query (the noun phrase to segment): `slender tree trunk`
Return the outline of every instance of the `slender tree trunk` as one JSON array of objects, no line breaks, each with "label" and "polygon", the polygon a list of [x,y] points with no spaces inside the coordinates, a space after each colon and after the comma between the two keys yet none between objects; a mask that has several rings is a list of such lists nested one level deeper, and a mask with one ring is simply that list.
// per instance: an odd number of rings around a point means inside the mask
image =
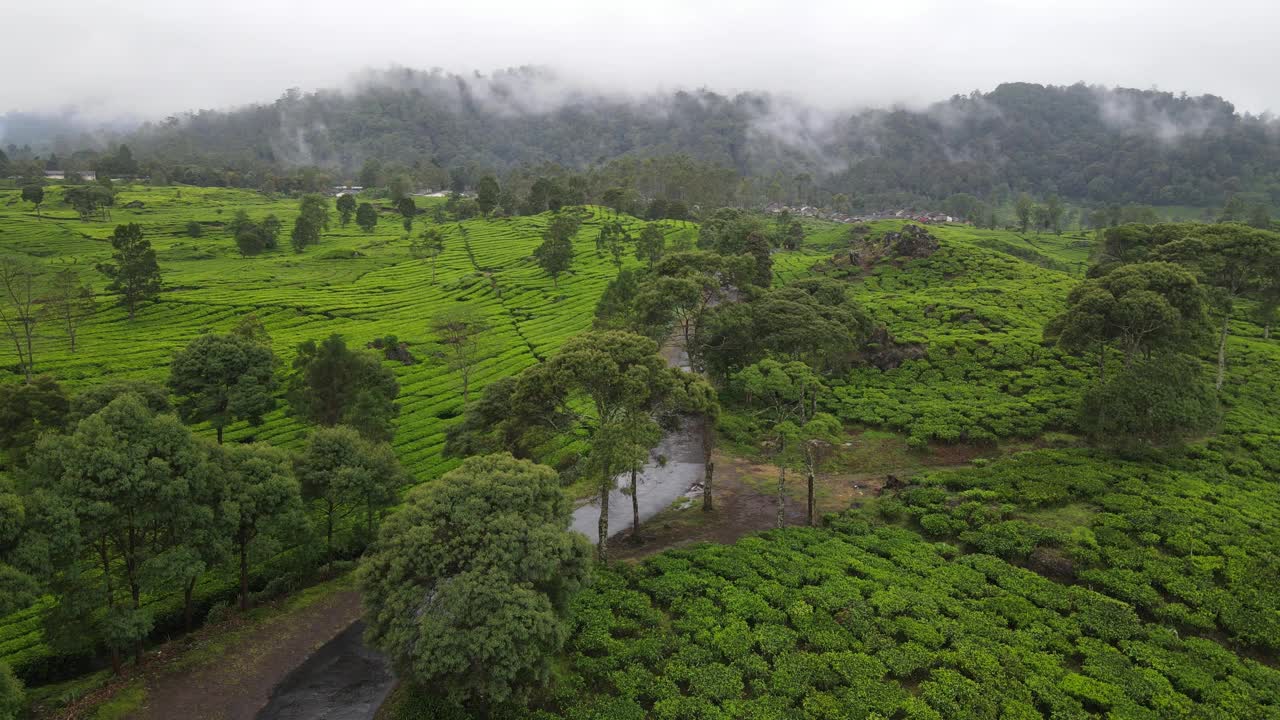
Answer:
[{"label": "slender tree trunk", "polygon": [[633,465],[631,469],[630,478],[630,485],[631,499],[633,514],[633,521],[632,540],[638,545],[640,541],[640,535],[639,528],[640,522],[638,502],[638,469]]},{"label": "slender tree trunk", "polygon": [[[110,569],[110,563],[107,551],[106,541],[104,540],[98,545],[99,556],[103,569],[103,575],[108,609],[114,608],[114,591]],[[111,662],[114,675],[119,675],[122,668],[122,662],[118,646],[111,645]]]},{"label": "slender tree trunk", "polygon": [[431,266],[432,270],[431,281],[434,284],[436,281],[436,265],[434,257]]},{"label": "slender tree trunk", "polygon": [[1106,345],[1104,341],[1099,343],[1099,383],[1104,385],[1106,377]]},{"label": "slender tree trunk", "polygon": [[777,491],[777,527],[780,528],[784,527],[785,521],[785,491],[786,469],[780,461]]},{"label": "slender tree trunk", "polygon": [[327,500],[326,531],[326,564],[331,565],[333,558],[332,540],[333,532],[333,526],[334,504],[332,500]]},{"label": "slender tree trunk", "polygon": [[1264,325],[1264,340],[1268,340],[1270,339],[1272,324],[1269,322]]},{"label": "slender tree trunk", "polygon": [[1229,331],[1229,321],[1230,317],[1229,314],[1224,317],[1220,335],[1217,362],[1216,390],[1221,391],[1224,381],[1226,354],[1226,344]]},{"label": "slender tree trunk", "polygon": [[703,512],[713,512],[713,487],[714,463],[708,459],[704,465],[704,475],[703,504],[702,508]]},{"label": "slender tree trunk", "polygon": [[703,512],[711,512],[713,508],[713,493],[714,463],[712,457],[714,445],[714,428],[709,416],[704,414],[700,419],[702,434],[702,445],[704,460]]},{"label": "slender tree trunk", "polygon": [[810,527],[814,525],[815,497],[815,461],[812,447],[806,446],[805,450],[806,458],[807,482],[807,523]]},{"label": "slender tree trunk", "polygon": [[600,506],[600,514],[598,522],[598,533],[597,556],[599,562],[603,565],[607,565],[608,561],[608,527],[609,499],[613,477],[608,477],[601,487]]},{"label": "slender tree trunk", "polygon": [[34,369],[33,341],[32,340],[33,333],[31,327],[33,323],[30,312],[28,311],[23,321],[25,338],[26,342],[27,367],[26,377],[29,383]]},{"label": "slender tree trunk", "polygon": [[193,593],[197,580],[197,576],[193,575],[188,581],[184,589],[184,626],[186,631],[189,632],[193,629]]},{"label": "slender tree trunk", "polygon": [[216,429],[216,437],[218,446],[223,444],[223,434],[224,428],[220,424]]},{"label": "slender tree trunk", "polygon": [[240,599],[239,606],[242,611],[247,610],[249,605],[248,580],[247,541],[242,535],[239,542],[239,562],[240,584]]}]

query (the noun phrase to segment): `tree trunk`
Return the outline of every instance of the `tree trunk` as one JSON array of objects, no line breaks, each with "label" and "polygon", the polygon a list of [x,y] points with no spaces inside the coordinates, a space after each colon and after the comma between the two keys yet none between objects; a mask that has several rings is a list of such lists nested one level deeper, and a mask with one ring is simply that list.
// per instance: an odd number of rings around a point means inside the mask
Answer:
[{"label": "tree trunk", "polygon": [[240,584],[240,599],[239,606],[242,611],[247,610],[249,605],[248,581],[247,542],[242,536],[239,543],[239,562]]},{"label": "tree trunk", "polygon": [[1099,380],[1100,384],[1105,384],[1106,374],[1106,347],[1105,342],[1100,342],[1099,349]]},{"label": "tree trunk", "polygon": [[327,500],[326,530],[326,564],[331,565],[333,558],[332,542],[333,530],[333,526],[334,504],[332,500]]},{"label": "tree trunk", "polygon": [[708,416],[703,415],[701,419],[704,462],[703,512],[709,512],[713,511],[713,488],[714,466],[712,455],[714,444],[714,429]]},{"label": "tree trunk", "polygon": [[597,560],[603,565],[607,565],[608,561],[607,550],[608,534],[609,497],[611,489],[612,479],[611,477],[601,486],[600,509],[600,514],[598,522]]},{"label": "tree trunk", "polygon": [[1221,391],[1224,381],[1226,353],[1226,344],[1229,331],[1229,323],[1230,315],[1224,317],[1221,330],[1219,343],[1217,363],[1216,390]]},{"label": "tree trunk", "polygon": [[1271,333],[1271,323],[1269,322],[1264,325],[1264,340],[1269,340]]},{"label": "tree trunk", "polygon": [[780,528],[784,527],[785,521],[785,487],[786,471],[785,466],[780,463],[777,490],[777,527]]},{"label": "tree trunk", "polygon": [[223,442],[223,433],[224,429],[221,425],[216,428],[216,434],[217,444],[222,446]]},{"label": "tree trunk", "polygon": [[189,632],[193,629],[193,592],[198,577],[194,575],[189,580],[184,589],[184,626],[186,631]]},{"label": "tree trunk", "polygon": [[810,527],[814,525],[815,498],[815,465],[812,447],[806,447],[807,493],[807,523]]},{"label": "tree trunk", "polygon": [[713,487],[714,463],[708,460],[705,464],[704,469],[703,505],[702,508],[703,512],[711,512],[713,509]]},{"label": "tree trunk", "polygon": [[639,545],[640,539],[639,527],[640,523],[638,501],[638,469],[633,465],[630,476],[630,487],[633,516],[633,520],[632,541]]}]

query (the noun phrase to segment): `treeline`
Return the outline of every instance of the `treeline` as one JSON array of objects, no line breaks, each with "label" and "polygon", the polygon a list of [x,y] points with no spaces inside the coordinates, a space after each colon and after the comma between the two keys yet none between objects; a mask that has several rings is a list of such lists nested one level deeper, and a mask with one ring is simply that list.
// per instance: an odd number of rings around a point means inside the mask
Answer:
[{"label": "treeline", "polygon": [[[1233,223],[1209,225],[1198,224],[1124,225],[1105,230],[1086,279],[1067,297],[1067,309],[1047,324],[1045,338],[1067,351],[1092,355],[1096,363],[1096,377],[1083,398],[1079,426],[1093,437],[1110,442],[1166,440],[1210,429],[1216,424],[1229,356],[1228,342],[1233,316],[1247,311],[1269,337],[1280,303],[1280,234]],[[1214,372],[1211,384],[1200,361],[1206,355],[1213,358]]]},{"label": "treeline", "polygon": [[[1252,193],[1274,205],[1280,197],[1280,138],[1271,119],[1239,113],[1223,98],[1074,85],[1002,84],[989,93],[974,92],[920,109],[868,110],[848,115],[822,112],[761,94],[720,95],[704,90],[629,101],[547,89],[555,80],[539,70],[524,69],[482,78],[403,70],[372,75],[350,91],[288,92],[275,103],[173,116],[120,138],[134,149],[141,172],[195,184],[313,190],[320,177],[352,178],[367,158],[401,164],[425,186],[441,189],[457,182],[472,188],[481,176],[556,165],[574,172],[603,168],[616,161],[678,156],[725,174],[721,198],[682,197],[709,206],[721,205],[728,194],[790,204],[830,204],[834,195],[847,195],[855,209],[932,204],[962,192],[1004,203],[1020,192],[1098,203],[1221,206],[1232,193]],[[54,148],[64,162],[101,172],[128,173],[135,163],[115,146],[103,153],[86,150],[69,137]],[[31,160],[31,150],[11,146],[9,163]]]},{"label": "treeline", "polygon": [[[174,355],[165,385],[128,381],[91,386],[71,397],[53,377],[37,374],[24,382],[0,386],[0,436],[6,473],[0,475],[0,501],[5,519],[0,531],[0,615],[9,615],[49,596],[38,617],[46,646],[17,656],[18,669],[31,680],[64,677],[107,652],[117,671],[126,655],[140,656],[147,642],[162,632],[191,628],[201,612],[221,617],[229,579],[240,608],[299,587],[336,561],[355,558],[372,538],[381,517],[411,480],[390,448],[399,384],[375,354],[350,349],[339,335],[301,345],[284,380],[264,327],[250,315],[229,332],[201,334]],[[314,428],[297,453],[255,442],[222,445],[224,427],[237,423],[257,425],[278,406],[282,395],[293,416]],[[217,441],[198,438],[187,425],[211,426]]]}]

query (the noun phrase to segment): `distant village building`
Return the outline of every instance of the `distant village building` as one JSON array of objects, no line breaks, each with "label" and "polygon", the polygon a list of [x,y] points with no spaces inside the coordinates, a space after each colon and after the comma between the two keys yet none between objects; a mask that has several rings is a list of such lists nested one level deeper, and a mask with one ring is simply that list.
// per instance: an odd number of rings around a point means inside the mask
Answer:
[{"label": "distant village building", "polygon": [[346,194],[357,195],[364,189],[363,186],[335,186],[331,188],[331,194],[336,197]]},{"label": "distant village building", "polygon": [[96,172],[91,170],[75,171],[53,170],[47,170],[43,172],[46,180],[65,180],[68,174],[79,176],[83,181],[96,181]]}]

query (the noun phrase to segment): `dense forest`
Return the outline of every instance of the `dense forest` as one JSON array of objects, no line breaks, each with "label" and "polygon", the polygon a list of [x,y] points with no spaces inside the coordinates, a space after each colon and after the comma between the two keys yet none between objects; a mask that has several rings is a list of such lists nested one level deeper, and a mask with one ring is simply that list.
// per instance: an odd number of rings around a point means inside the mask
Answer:
[{"label": "dense forest", "polygon": [[[1254,194],[1253,202],[1280,201],[1280,126],[1271,117],[1241,114],[1224,98],[1132,89],[1011,83],[915,109],[900,107],[837,114],[768,94],[744,93],[729,97],[705,89],[639,98],[571,89],[544,70],[524,68],[483,77],[399,69],[367,74],[351,89],[303,93],[292,89],[273,103],[179,114],[103,140],[70,132],[63,118],[52,131],[60,137],[49,146],[67,162],[122,172],[111,163],[114,142],[128,142],[144,171],[160,170],[172,178],[200,184],[260,186],[271,173],[313,166],[352,180],[369,160],[403,167],[424,185],[441,188],[451,183],[472,187],[484,174],[551,166],[580,170],[618,161],[677,156],[718,171],[722,186],[715,198],[685,197],[694,201],[832,203],[833,196],[844,195],[853,210],[935,201],[962,192],[1001,202],[1021,192],[1081,201],[1219,207],[1232,194]],[[34,138],[34,120],[10,116],[7,124]],[[7,149],[12,163],[31,154],[13,143]]]}]

